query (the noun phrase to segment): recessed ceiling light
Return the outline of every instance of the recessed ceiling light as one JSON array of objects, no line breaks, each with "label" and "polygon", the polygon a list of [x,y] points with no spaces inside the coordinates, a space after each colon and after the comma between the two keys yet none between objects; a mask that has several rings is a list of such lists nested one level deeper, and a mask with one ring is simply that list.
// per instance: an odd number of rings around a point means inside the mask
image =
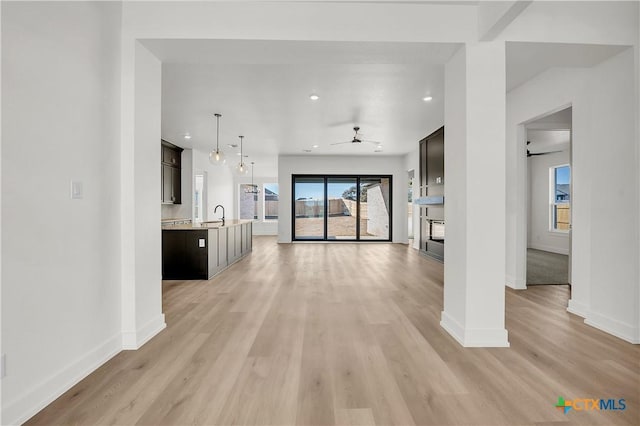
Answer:
[{"label": "recessed ceiling light", "polygon": [[319,99],[319,96],[316,94],[312,94],[308,97],[312,100],[314,100],[314,101]]},{"label": "recessed ceiling light", "polygon": [[303,149],[303,152],[309,153],[313,151],[310,149]]},{"label": "recessed ceiling light", "polygon": [[184,139],[191,139],[191,135],[189,134],[185,134],[184,137]]},{"label": "recessed ceiling light", "polygon": [[432,96],[427,96],[422,99],[423,101],[428,102],[432,100],[433,99]]},{"label": "recessed ceiling light", "polygon": [[238,146],[238,144],[228,144],[229,147],[233,148],[237,148]]},{"label": "recessed ceiling light", "polygon": [[316,144],[311,147],[313,148],[317,148],[320,146]]}]

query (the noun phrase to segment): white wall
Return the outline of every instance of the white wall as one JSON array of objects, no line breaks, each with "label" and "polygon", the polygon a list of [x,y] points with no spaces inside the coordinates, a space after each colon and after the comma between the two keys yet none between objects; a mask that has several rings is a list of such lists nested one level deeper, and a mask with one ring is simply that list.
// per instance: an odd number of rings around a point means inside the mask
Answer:
[{"label": "white wall", "polygon": [[[158,225],[161,219],[161,205],[158,201],[158,191],[161,180],[160,116],[161,106],[161,62],[140,43],[135,42],[135,100],[133,157],[134,161],[134,182],[128,182],[134,191],[133,211],[135,240],[134,245],[135,266],[134,264],[135,293],[131,291],[131,281],[125,281],[126,291],[122,294],[127,296],[125,309],[131,309],[131,295],[135,304],[133,314],[130,310],[124,313],[126,320],[123,324],[123,348],[128,349],[137,349],[166,326],[162,312],[161,235]],[[130,322],[135,317],[135,322]]]},{"label": "white wall", "polygon": [[569,150],[541,156],[533,156],[527,159],[529,173],[528,198],[528,247],[536,249],[565,255],[569,255],[569,235],[565,232],[552,231],[549,229],[550,219],[549,168],[564,165],[570,164]]},{"label": "white wall", "polygon": [[278,156],[279,174],[278,179],[280,195],[278,230],[278,243],[288,243],[292,241],[291,228],[291,193],[292,183],[291,178],[293,174],[370,174],[393,175],[392,192],[392,243],[407,243],[407,203],[406,199],[407,175],[403,156]]},{"label": "white wall", "polygon": [[[116,3],[51,3],[2,2],[2,243],[2,347],[7,356],[7,376],[2,379],[2,424],[21,423],[121,349],[119,230],[119,79],[120,5]],[[84,199],[70,200],[70,180],[83,181]]]},{"label": "white wall", "polygon": [[[630,341],[639,342],[637,318],[639,307],[637,301],[639,274],[636,260],[638,255],[638,196],[637,123],[635,91],[629,88],[635,86],[636,74],[634,52],[638,51],[630,48],[591,69],[551,69],[510,92],[507,97],[507,162],[510,166],[507,173],[508,190],[507,267],[507,282],[526,273],[522,265],[527,256],[522,254],[526,235],[526,201],[523,197],[527,190],[520,186],[526,179],[524,163],[526,158],[521,124],[553,111],[572,105],[572,265],[572,294],[568,310],[586,318],[587,323]],[[616,206],[615,220],[611,216],[611,205]],[[626,182],[621,185],[612,187],[612,182]]]},{"label": "white wall", "polygon": [[468,43],[455,54],[445,66],[445,221],[447,225],[444,255],[444,307],[440,323],[462,346],[509,346],[504,321],[504,287],[503,282],[505,263],[505,155],[505,42],[488,42]]},{"label": "white wall", "polygon": [[[457,223],[455,227],[447,226],[446,231],[445,258],[449,264],[466,265],[466,250],[453,252],[449,256],[450,247],[460,247],[465,245],[467,226],[465,218],[466,206],[466,179],[464,173],[466,169],[466,153],[463,142],[466,138],[466,85],[462,83],[466,80],[465,48],[461,48],[450,60],[446,65],[445,72],[445,180],[445,215],[446,223]],[[465,324],[466,314],[465,306],[467,297],[465,291],[446,284],[451,283],[467,282],[467,269],[463,267],[444,268],[444,299],[458,303],[452,303],[448,308],[448,314],[461,324]],[[449,173],[447,159],[456,159],[460,173]],[[454,198],[449,196],[455,194]]]},{"label": "white wall", "polygon": [[637,260],[639,252],[638,202],[639,190],[637,185],[639,172],[637,155],[639,140],[636,132],[638,119],[633,89],[638,70],[634,70],[634,49],[628,49],[594,68],[589,79],[591,115],[590,137],[595,141],[589,171],[591,178],[591,262],[590,266],[591,282],[591,305],[585,322],[640,344],[640,329],[637,322],[640,307],[633,296],[639,291],[640,275]]},{"label": "white wall", "polygon": [[181,154],[181,204],[161,204],[161,215],[162,219],[172,219],[176,218],[183,219],[192,219],[193,213],[193,186],[194,182],[193,163],[193,153],[191,149],[184,149]]}]

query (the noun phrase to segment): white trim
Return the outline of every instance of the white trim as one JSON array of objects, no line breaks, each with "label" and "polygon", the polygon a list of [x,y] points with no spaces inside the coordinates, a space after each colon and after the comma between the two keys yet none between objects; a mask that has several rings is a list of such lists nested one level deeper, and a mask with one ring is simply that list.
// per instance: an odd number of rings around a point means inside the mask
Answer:
[{"label": "white trim", "polygon": [[442,310],[441,315],[441,319],[440,323],[441,327],[445,329],[455,340],[463,346],[464,346],[464,327],[446,312]]},{"label": "white trim", "polygon": [[510,347],[508,339],[508,333],[506,329],[502,328],[503,329],[467,329],[465,335],[465,344],[462,346],[469,347]]},{"label": "white trim", "polygon": [[528,248],[530,248],[549,252],[559,254],[565,255],[569,255],[569,249],[561,248],[556,247],[542,244],[532,243],[533,244],[529,244]]},{"label": "white trim", "polygon": [[588,325],[601,330],[614,336],[634,344],[640,344],[640,332],[639,328],[634,326],[592,311],[591,310],[584,322]]},{"label": "white trim", "polygon": [[566,235],[568,236],[570,231],[571,230],[553,229],[549,229],[547,232],[551,234]]},{"label": "white trim", "polygon": [[440,325],[459,343],[464,347],[509,347],[508,337],[508,333],[506,329],[466,329],[452,317],[444,311],[442,311]]},{"label": "white trim", "polygon": [[589,308],[586,304],[577,301],[573,299],[569,299],[566,310],[571,313],[579,316],[583,318],[587,317],[589,313]]},{"label": "white trim", "polygon": [[506,286],[516,290],[526,290],[527,288],[525,280],[521,278],[517,278],[511,275],[507,274],[505,279],[506,281]]},{"label": "white trim", "polygon": [[166,327],[164,314],[160,314],[160,315],[152,319],[136,331],[122,331],[122,349],[127,350],[133,350],[138,349],[141,347]]},{"label": "white trim", "polygon": [[1,423],[6,425],[13,424],[22,424],[94,371],[122,350],[120,332],[104,342],[50,376],[40,383],[8,403],[3,407]]}]

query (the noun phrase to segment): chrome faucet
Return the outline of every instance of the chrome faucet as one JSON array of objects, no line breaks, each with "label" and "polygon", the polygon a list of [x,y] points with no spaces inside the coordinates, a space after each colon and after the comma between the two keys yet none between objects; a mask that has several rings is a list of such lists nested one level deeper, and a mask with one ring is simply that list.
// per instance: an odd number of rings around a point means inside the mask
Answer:
[{"label": "chrome faucet", "polygon": [[221,205],[216,205],[214,209],[214,214],[215,214],[218,208],[218,207],[222,208],[222,225],[220,226],[224,226],[225,224],[225,210],[223,206]]}]

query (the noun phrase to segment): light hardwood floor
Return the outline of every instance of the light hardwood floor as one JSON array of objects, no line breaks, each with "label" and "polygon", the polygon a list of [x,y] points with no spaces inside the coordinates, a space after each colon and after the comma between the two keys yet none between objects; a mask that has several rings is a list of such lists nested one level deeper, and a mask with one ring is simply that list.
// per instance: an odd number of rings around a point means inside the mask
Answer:
[{"label": "light hardwood floor", "polygon": [[[443,303],[443,266],[402,245],[341,243],[278,245],[272,237],[256,237],[253,253],[211,281],[172,281],[164,283],[164,310],[168,327],[138,351],[123,351],[30,420],[29,424],[119,424],[174,425],[208,424],[317,425],[570,424],[639,424],[640,348],[584,325],[581,319],[565,312],[569,289],[563,286],[540,286],[519,292],[507,290],[506,299],[510,348],[464,349],[438,325]],[[621,412],[589,411],[563,413],[554,407],[558,397],[573,398],[625,398],[627,409]]]}]

